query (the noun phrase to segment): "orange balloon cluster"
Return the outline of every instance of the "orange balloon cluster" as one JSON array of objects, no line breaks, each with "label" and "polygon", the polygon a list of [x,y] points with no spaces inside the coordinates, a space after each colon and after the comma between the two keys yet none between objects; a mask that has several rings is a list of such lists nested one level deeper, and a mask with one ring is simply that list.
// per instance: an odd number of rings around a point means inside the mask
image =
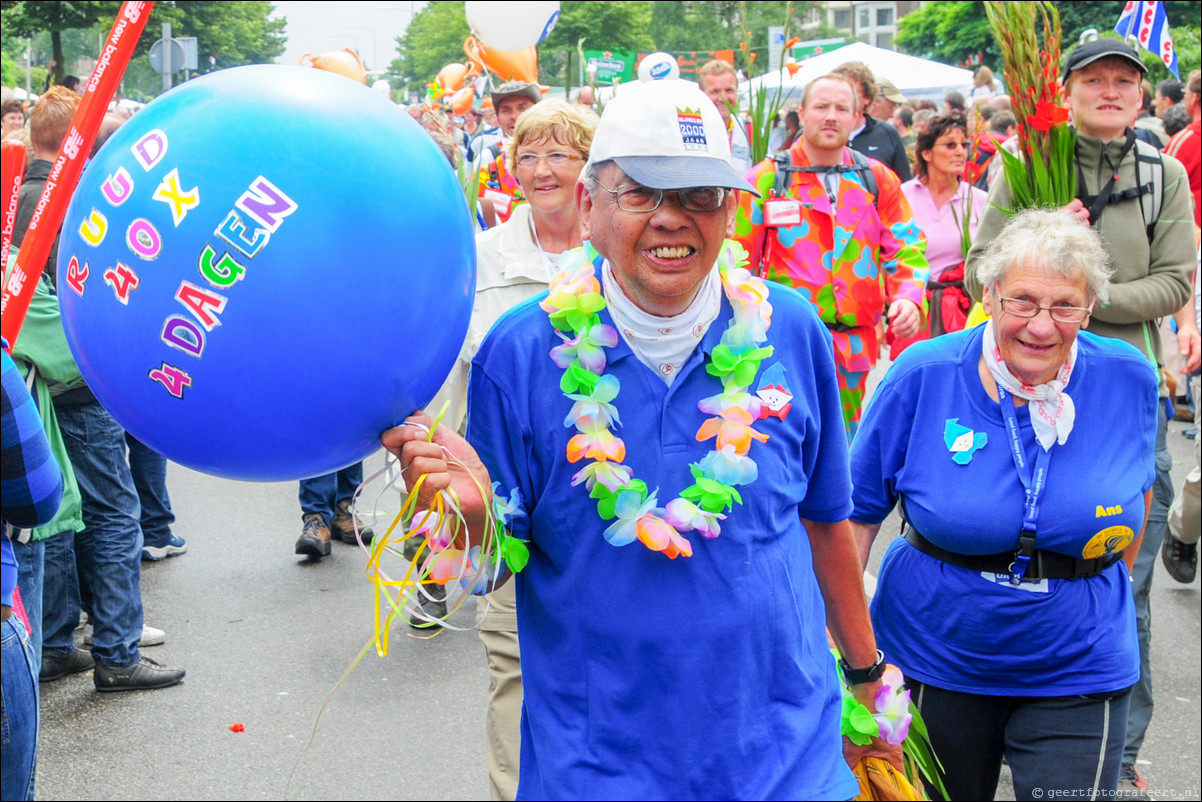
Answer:
[{"label": "orange balloon cluster", "polygon": [[490,48],[473,36],[469,36],[464,43],[464,49],[470,63],[478,65],[481,70],[486,68],[495,74],[502,82],[516,80],[537,84],[538,73],[537,58],[537,49],[533,46],[521,51],[501,51]]},{"label": "orange balloon cluster", "polygon": [[316,56],[307,53],[299,59],[302,66],[312,67],[340,74],[365,85],[367,81],[365,68],[357,53],[349,48],[345,48],[341,51],[335,51]]}]

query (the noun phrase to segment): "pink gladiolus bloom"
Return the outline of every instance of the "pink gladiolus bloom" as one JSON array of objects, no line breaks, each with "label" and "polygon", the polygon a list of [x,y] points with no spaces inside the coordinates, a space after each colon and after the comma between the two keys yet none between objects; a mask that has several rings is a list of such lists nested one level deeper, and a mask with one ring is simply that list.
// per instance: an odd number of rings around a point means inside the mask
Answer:
[{"label": "pink gladiolus bloom", "polygon": [[686,499],[682,498],[677,498],[667,504],[665,510],[664,521],[681,532],[695,530],[701,533],[705,538],[713,538],[718,536],[720,532],[719,520],[725,519],[725,515],[707,512]]},{"label": "pink gladiolus bloom", "polygon": [[587,490],[591,492],[595,484],[599,483],[609,491],[614,492],[630,483],[633,473],[629,467],[616,462],[604,461],[600,462],[591,462],[573,476],[572,483],[573,487],[584,481]]}]

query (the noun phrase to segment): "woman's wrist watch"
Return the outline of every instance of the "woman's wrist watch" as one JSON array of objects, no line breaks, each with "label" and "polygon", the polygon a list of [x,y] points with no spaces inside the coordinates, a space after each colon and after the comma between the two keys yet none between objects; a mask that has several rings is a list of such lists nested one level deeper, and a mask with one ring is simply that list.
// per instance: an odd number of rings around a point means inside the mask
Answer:
[{"label": "woman's wrist watch", "polygon": [[884,654],[878,649],[876,653],[876,660],[871,666],[864,668],[852,668],[841,656],[838,662],[845,681],[849,685],[855,685],[873,682],[881,677],[885,668]]}]

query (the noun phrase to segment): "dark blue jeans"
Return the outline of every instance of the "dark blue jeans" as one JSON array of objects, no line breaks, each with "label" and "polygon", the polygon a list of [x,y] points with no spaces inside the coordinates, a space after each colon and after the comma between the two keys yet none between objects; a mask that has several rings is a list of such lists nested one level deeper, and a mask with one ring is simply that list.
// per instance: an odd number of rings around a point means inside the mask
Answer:
[{"label": "dark blue jeans", "polygon": [[21,543],[15,538],[11,543],[18,565],[18,587],[30,626],[30,641],[34,662],[35,673],[40,672],[43,623],[44,548],[44,540]]},{"label": "dark blue jeans", "polygon": [[86,529],[75,536],[75,552],[81,582],[90,586],[94,658],[110,667],[127,667],[141,660],[138,645],[143,625],[143,616],[140,580],[142,537],[140,526],[140,505],[126,458],[124,431],[98,402],[55,408],[65,445],[75,471],[82,498],[82,510]]},{"label": "dark blue jeans", "polygon": [[171,535],[171,525],[175,521],[166,484],[167,459],[150,449],[127,432],[125,438],[129,449],[128,458],[131,475],[141,507],[140,523],[145,546],[160,548],[168,545]]},{"label": "dark blue jeans", "polygon": [[69,656],[75,647],[74,631],[79,621],[81,604],[75,554],[75,532],[64,532],[43,541],[44,553],[42,628],[42,654],[62,658]]},{"label": "dark blue jeans", "polygon": [[1150,652],[1151,631],[1150,592],[1153,579],[1153,571],[1167,528],[1168,511],[1174,499],[1174,491],[1170,475],[1172,461],[1167,445],[1167,411],[1161,398],[1161,413],[1155,445],[1156,473],[1152,501],[1142,543],[1132,573],[1132,592],[1135,604],[1141,661],[1141,679],[1132,689],[1123,760],[1124,765],[1134,765],[1153,714],[1153,697]]},{"label": "dark blue jeans", "polygon": [[328,527],[339,502],[352,498],[357,487],[362,483],[363,471],[362,461],[334,473],[299,481],[299,500],[303,515],[311,513],[320,513]]},{"label": "dark blue jeans", "polygon": [[0,800],[24,800],[33,798],[34,775],[36,766],[39,707],[37,673],[34,667],[32,649],[25,627],[14,613],[9,619],[0,625],[0,717],[2,724],[0,735]]}]

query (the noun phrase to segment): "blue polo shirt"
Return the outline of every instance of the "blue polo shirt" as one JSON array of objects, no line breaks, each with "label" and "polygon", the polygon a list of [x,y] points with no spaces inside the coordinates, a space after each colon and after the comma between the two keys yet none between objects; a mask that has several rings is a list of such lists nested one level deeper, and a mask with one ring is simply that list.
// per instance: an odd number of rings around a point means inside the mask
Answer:
[{"label": "blue polo shirt", "polygon": [[[1106,692],[1128,687],[1139,679],[1139,658],[1133,604],[1126,567],[1119,561],[1097,577],[1010,585],[1004,576],[985,575],[929,557],[897,537],[883,559],[871,611],[879,646],[907,675],[940,688],[987,695],[1055,696]],[[957,554],[990,554],[1016,550],[1023,519],[1024,489],[1013,461],[1000,406],[987,395],[978,374],[984,326],[914,344],[895,362],[872,398],[851,450],[856,521],[881,523],[902,496],[907,519],[932,543]],[[1144,497],[1155,479],[1154,441],[1157,423],[1157,379],[1147,359],[1125,342],[1081,332],[1078,336],[1078,359],[1066,390],[1076,406],[1075,425],[1065,444],[1053,446],[1037,524],[1036,548],[1086,559],[1114,553],[1142,530],[1145,512]],[[1015,409],[1028,464],[1034,464],[1038,447],[1026,407]]]},{"label": "blue polo shirt", "polygon": [[[765,388],[782,414],[759,421],[755,428],[771,436],[749,451],[760,473],[753,485],[738,487],[743,501],[722,521],[720,537],[708,540],[689,532],[695,555],[672,560],[638,543],[614,548],[602,536],[606,527],[585,487],[570,482],[586,462],[568,463],[565,447],[576,429],[563,426],[573,403],[558,389],[562,372],[548,355],[560,341],[535,298],[506,313],[493,328],[473,361],[469,391],[468,437],[506,496],[518,488],[528,516],[515,521],[514,534],[530,541],[531,561],[515,579],[524,688],[519,798],[639,799],[644,798],[852,798],[858,788],[840,753],[838,682],[826,641],[824,604],[814,575],[809,541],[800,519],[840,521],[851,512],[848,459],[829,334],[801,295],[769,282],[773,312],[768,344],[775,347],[749,391]],[[717,346],[733,312],[724,298],[722,310],[670,388],[638,359],[623,340],[609,350],[607,372],[620,378],[619,409],[627,463],[665,505],[693,482],[688,466],[707,455],[715,441],[699,442],[694,437],[705,418],[696,403],[721,391],[720,381],[705,372],[706,356]]]}]

